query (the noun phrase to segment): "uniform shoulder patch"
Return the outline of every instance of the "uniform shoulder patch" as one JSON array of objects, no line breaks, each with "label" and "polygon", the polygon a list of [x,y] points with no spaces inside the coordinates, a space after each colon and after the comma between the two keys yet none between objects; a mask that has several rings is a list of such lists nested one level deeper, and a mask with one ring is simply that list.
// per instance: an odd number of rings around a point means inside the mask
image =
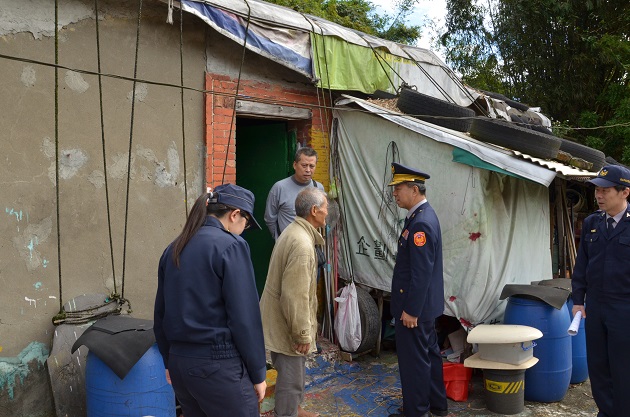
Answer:
[{"label": "uniform shoulder patch", "polygon": [[414,235],[414,244],[417,246],[424,246],[426,243],[426,237],[425,232],[416,232]]}]

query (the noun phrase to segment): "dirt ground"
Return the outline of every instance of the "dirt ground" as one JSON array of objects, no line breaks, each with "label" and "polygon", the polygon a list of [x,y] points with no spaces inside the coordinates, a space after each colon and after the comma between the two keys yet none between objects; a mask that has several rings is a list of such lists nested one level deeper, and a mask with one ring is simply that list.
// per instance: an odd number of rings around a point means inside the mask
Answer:
[{"label": "dirt ground", "polygon": [[[305,409],[318,412],[323,417],[327,416],[352,417],[365,416],[386,417],[392,413],[396,413],[402,404],[402,399],[396,353],[392,350],[384,350],[378,357],[368,354],[354,358],[350,361],[329,361],[331,355],[321,354],[308,361],[307,368],[307,386],[304,404]],[[569,386],[567,393],[562,401],[551,403],[524,402],[523,410],[514,416],[521,417],[580,416],[596,417],[597,409],[592,398],[589,381],[586,382]],[[473,373],[467,400],[462,402],[456,402],[449,399],[449,416],[491,416],[504,415],[491,412],[486,408],[485,395],[481,369]]]}]

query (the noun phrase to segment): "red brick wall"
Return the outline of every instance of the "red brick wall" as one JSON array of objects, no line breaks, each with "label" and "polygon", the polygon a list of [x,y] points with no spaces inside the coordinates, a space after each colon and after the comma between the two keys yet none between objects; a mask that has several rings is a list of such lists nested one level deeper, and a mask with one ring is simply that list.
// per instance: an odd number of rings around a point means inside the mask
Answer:
[{"label": "red brick wall", "polygon": [[[206,107],[205,111],[206,123],[205,138],[208,153],[206,179],[208,186],[215,186],[223,182],[236,183],[236,143],[235,139],[236,131],[234,108],[234,96],[236,92],[237,80],[224,75],[206,73],[206,89],[214,94],[206,94]],[[240,79],[239,95],[247,96],[247,100],[264,99],[266,103],[275,102],[289,106],[310,108],[312,112],[312,119],[308,120],[288,121],[288,129],[296,129],[298,143],[315,148],[318,152],[318,166],[314,178],[328,188],[329,142],[329,125],[332,119],[330,111],[324,110],[324,99],[320,91],[318,97],[316,88],[286,88],[276,84]],[[326,105],[330,106],[329,98],[326,93]],[[225,166],[225,179],[222,178]]]}]

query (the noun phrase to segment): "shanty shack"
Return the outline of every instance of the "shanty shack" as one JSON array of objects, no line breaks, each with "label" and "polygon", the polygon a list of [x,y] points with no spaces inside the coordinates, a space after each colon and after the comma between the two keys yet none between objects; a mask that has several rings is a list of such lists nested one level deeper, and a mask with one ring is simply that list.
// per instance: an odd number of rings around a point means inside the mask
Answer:
[{"label": "shanty shack", "polygon": [[[53,340],[60,326],[71,326],[79,334],[94,321],[99,306],[83,309],[72,303],[87,294],[119,313],[152,319],[158,258],[168,243],[179,233],[191,204],[206,188],[231,181],[255,191],[255,214],[261,224],[266,194],[275,181],[292,174],[292,157],[298,146],[311,146],[319,152],[316,175],[340,206],[341,218],[326,231],[329,259],[323,291],[325,333],[332,335],[333,296],[344,281],[354,280],[377,295],[387,292],[402,213],[393,205],[386,185],[391,161],[420,166],[432,174],[428,196],[437,209],[444,229],[446,287],[445,314],[471,325],[498,319],[502,307],[497,295],[501,285],[548,278],[564,268],[572,239],[566,209],[555,203],[567,180],[584,180],[598,169],[580,169],[526,149],[485,137],[485,121],[472,123],[478,117],[549,130],[550,122],[540,110],[467,87],[432,51],[387,41],[259,0],[157,1],[70,0],[15,2],[0,0],[0,65],[2,164],[4,218],[0,225],[0,277],[3,284],[0,313],[0,408],[7,415],[83,415],[84,406],[75,395],[76,404],[54,401],[51,385],[62,384],[68,392],[81,392],[82,355],[68,367],[58,365],[64,346],[53,355]],[[262,289],[273,241],[266,231],[248,234],[258,287]],[[415,93],[443,102],[449,113],[435,114]],[[387,108],[373,99],[397,100],[398,108]]]}]

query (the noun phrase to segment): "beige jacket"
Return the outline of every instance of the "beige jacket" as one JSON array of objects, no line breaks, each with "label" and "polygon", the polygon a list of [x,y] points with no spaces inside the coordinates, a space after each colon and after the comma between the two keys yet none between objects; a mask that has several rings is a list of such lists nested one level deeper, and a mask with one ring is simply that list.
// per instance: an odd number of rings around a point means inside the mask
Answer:
[{"label": "beige jacket", "polygon": [[292,356],[300,356],[293,345],[311,343],[310,352],[316,351],[317,317],[317,299],[316,295],[317,281],[317,258],[314,245],[324,245],[324,240],[317,230],[303,218],[297,217],[281,234],[276,242],[272,253],[266,281],[260,304],[266,349],[274,352]]}]

